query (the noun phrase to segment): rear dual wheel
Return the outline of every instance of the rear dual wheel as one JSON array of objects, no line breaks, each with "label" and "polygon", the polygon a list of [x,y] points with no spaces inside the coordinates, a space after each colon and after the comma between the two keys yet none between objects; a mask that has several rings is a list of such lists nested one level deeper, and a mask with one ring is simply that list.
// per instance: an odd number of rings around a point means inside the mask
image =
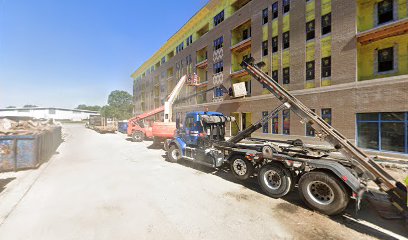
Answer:
[{"label": "rear dual wheel", "polygon": [[300,178],[299,183],[299,192],[300,196],[305,203],[311,208],[317,211],[327,215],[334,215],[339,214],[344,211],[347,206],[349,202],[350,198],[346,189],[339,179],[335,177],[330,174],[323,172],[310,172],[305,174]]},{"label": "rear dual wheel", "polygon": [[258,180],[261,187],[264,192],[269,196],[273,198],[280,198],[288,194],[293,188],[294,184],[292,175],[290,171],[284,167],[279,164],[273,163],[265,165],[260,169],[258,176]]}]

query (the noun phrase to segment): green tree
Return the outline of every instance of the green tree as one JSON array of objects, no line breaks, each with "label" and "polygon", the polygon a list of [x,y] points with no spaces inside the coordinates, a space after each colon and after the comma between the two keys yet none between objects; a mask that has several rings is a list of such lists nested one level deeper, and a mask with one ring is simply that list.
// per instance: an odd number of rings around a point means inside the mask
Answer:
[{"label": "green tree", "polygon": [[81,110],[95,111],[98,112],[101,110],[101,106],[96,106],[98,105],[92,106],[90,106],[83,104],[79,105],[78,106],[76,109]]},{"label": "green tree", "polygon": [[125,91],[116,90],[111,92],[108,98],[108,105],[102,107],[101,111],[101,115],[105,117],[111,118],[115,118],[118,120],[124,120],[128,119],[132,117],[133,107],[132,95]]},{"label": "green tree", "polygon": [[34,108],[39,106],[33,105],[28,104],[23,106],[25,108]]},{"label": "green tree", "polygon": [[9,107],[5,107],[9,109],[16,108],[16,106],[7,106]]}]

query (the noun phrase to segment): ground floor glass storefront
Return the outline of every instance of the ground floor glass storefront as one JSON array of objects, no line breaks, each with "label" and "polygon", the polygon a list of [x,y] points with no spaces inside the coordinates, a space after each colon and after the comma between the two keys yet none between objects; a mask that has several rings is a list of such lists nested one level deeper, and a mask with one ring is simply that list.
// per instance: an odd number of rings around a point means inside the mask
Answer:
[{"label": "ground floor glass storefront", "polygon": [[357,114],[357,142],[359,147],[381,151],[385,151],[403,153],[408,153],[408,112],[396,112],[394,113],[363,113]]}]

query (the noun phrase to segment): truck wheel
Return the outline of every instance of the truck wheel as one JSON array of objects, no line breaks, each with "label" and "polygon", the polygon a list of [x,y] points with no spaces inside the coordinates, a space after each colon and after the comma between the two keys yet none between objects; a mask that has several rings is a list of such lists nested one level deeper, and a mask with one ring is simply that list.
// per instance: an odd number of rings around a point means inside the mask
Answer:
[{"label": "truck wheel", "polygon": [[181,158],[181,152],[179,148],[175,145],[171,145],[168,151],[167,150],[167,155],[168,161],[175,163],[179,161]]},{"label": "truck wheel", "polygon": [[235,178],[239,179],[240,180],[245,180],[249,178],[253,173],[254,171],[254,167],[252,163],[246,159],[245,160],[245,156],[241,155],[235,155],[237,156],[233,156],[230,160],[230,168]]},{"label": "truck wheel", "polygon": [[329,174],[322,172],[310,172],[305,174],[300,178],[299,183],[299,192],[300,196],[305,203],[311,208],[324,214],[329,215],[335,215],[340,213],[344,211],[347,206],[350,199],[345,188],[341,182],[337,179]]},{"label": "truck wheel", "polygon": [[133,142],[142,142],[144,137],[143,133],[141,132],[135,132],[134,134],[133,132],[132,138]]},{"label": "truck wheel", "polygon": [[273,198],[280,198],[284,196],[289,193],[293,186],[293,181],[292,176],[289,170],[277,164],[268,164],[263,166],[260,170],[258,176],[258,180],[261,187],[265,193],[269,196]]}]

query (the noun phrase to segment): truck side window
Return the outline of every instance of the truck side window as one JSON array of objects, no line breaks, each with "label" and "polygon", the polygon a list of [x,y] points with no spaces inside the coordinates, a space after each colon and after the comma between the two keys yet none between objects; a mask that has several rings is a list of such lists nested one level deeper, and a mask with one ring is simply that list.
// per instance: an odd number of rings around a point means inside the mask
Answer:
[{"label": "truck side window", "polygon": [[185,124],[186,126],[184,127],[188,128],[192,128],[194,123],[194,118],[190,117],[186,119],[186,123]]}]

